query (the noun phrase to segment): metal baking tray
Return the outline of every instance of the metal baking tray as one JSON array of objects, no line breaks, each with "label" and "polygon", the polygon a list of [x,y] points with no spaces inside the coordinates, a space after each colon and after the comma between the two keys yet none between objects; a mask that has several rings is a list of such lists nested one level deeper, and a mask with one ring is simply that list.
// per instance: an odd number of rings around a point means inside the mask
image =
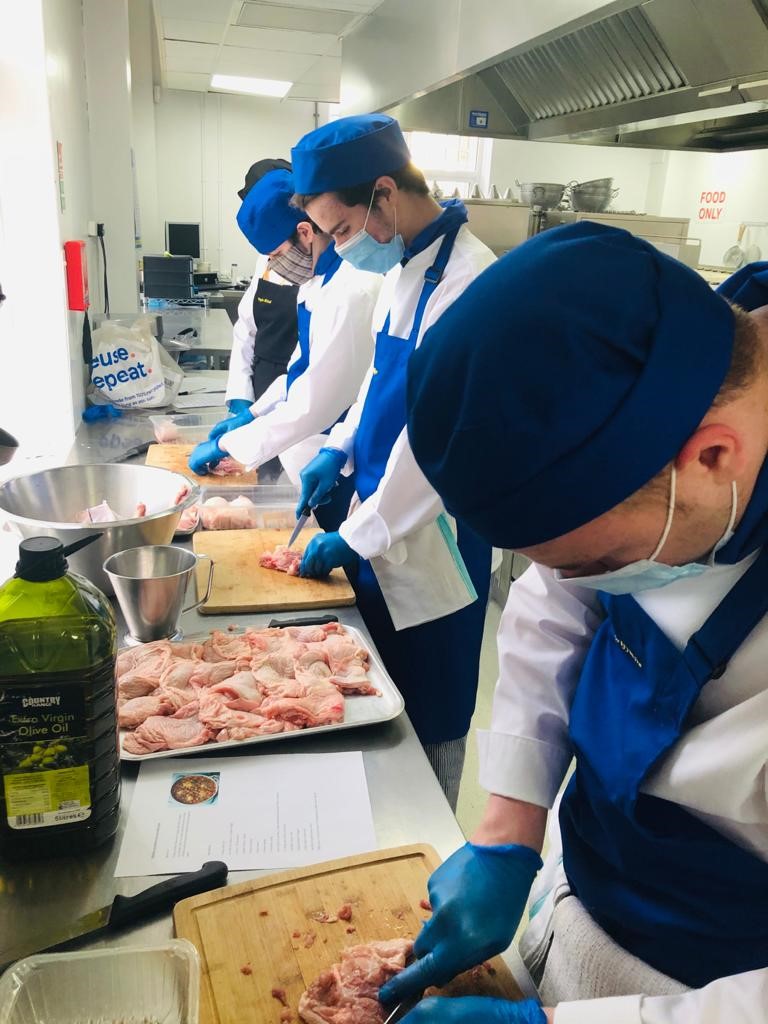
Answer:
[{"label": "metal baking tray", "polygon": [[[120,730],[121,760],[141,762],[158,758],[177,757],[200,753],[208,753],[235,747],[239,748],[294,739],[303,736],[322,734],[386,722],[398,717],[404,709],[403,698],[380,659],[358,629],[342,624],[344,629],[368,652],[369,660],[368,676],[372,684],[381,692],[381,696],[345,696],[345,718],[343,722],[300,730],[254,737],[239,741],[211,742],[193,747],[154,752],[141,755],[129,753],[122,749],[123,734],[129,730]],[[203,642],[210,636],[210,632],[183,636],[185,642]],[[238,629],[233,635],[244,632]]]}]

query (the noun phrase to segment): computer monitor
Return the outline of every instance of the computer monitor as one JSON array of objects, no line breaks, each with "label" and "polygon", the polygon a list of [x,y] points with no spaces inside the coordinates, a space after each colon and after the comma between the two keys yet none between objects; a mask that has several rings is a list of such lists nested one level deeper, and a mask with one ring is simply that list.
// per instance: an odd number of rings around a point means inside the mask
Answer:
[{"label": "computer monitor", "polygon": [[200,259],[200,224],[188,222],[166,222],[165,226],[166,240],[166,250],[173,255],[184,256],[189,256],[195,259]]}]

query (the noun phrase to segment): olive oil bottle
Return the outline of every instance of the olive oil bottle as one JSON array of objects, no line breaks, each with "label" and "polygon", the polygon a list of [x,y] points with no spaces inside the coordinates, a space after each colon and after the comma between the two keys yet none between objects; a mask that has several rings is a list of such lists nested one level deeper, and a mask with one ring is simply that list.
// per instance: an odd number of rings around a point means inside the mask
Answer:
[{"label": "olive oil bottle", "polygon": [[105,596],[88,580],[67,570],[66,555],[101,536],[97,535],[65,549],[56,538],[40,537],[22,541],[15,575],[0,588],[0,856],[10,859],[72,855],[95,846],[112,837],[118,825],[120,785],[115,672],[117,631],[114,614]]}]

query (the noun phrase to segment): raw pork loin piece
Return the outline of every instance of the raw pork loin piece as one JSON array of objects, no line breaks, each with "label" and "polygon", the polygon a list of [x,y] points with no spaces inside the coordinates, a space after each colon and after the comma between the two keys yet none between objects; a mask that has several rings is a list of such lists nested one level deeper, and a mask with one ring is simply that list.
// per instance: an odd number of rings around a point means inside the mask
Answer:
[{"label": "raw pork loin piece", "polygon": [[259,561],[259,566],[283,572],[290,576],[298,576],[301,562],[303,556],[303,552],[292,550],[283,545],[278,545],[273,552],[265,552],[261,557]]},{"label": "raw pork loin piece", "polygon": [[342,950],[340,962],[321,974],[300,997],[298,1012],[305,1024],[383,1024],[385,1011],[378,999],[379,989],[392,977],[403,969],[413,946],[413,942],[404,938],[371,942]]}]

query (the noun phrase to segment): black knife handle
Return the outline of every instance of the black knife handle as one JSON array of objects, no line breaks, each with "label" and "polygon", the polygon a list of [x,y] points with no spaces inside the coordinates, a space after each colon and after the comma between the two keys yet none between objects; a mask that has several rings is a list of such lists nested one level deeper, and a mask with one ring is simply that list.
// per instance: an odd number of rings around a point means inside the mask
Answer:
[{"label": "black knife handle", "polygon": [[224,885],[228,874],[227,864],[219,861],[205,862],[200,871],[183,873],[159,883],[131,897],[119,895],[114,898],[109,920],[109,928],[121,928],[162,911],[168,911],[180,900]]},{"label": "black knife handle", "polygon": [[291,619],[272,619],[269,623],[269,628],[300,627],[314,625],[323,625],[339,621],[338,616],[329,614],[324,615],[300,617]]}]

